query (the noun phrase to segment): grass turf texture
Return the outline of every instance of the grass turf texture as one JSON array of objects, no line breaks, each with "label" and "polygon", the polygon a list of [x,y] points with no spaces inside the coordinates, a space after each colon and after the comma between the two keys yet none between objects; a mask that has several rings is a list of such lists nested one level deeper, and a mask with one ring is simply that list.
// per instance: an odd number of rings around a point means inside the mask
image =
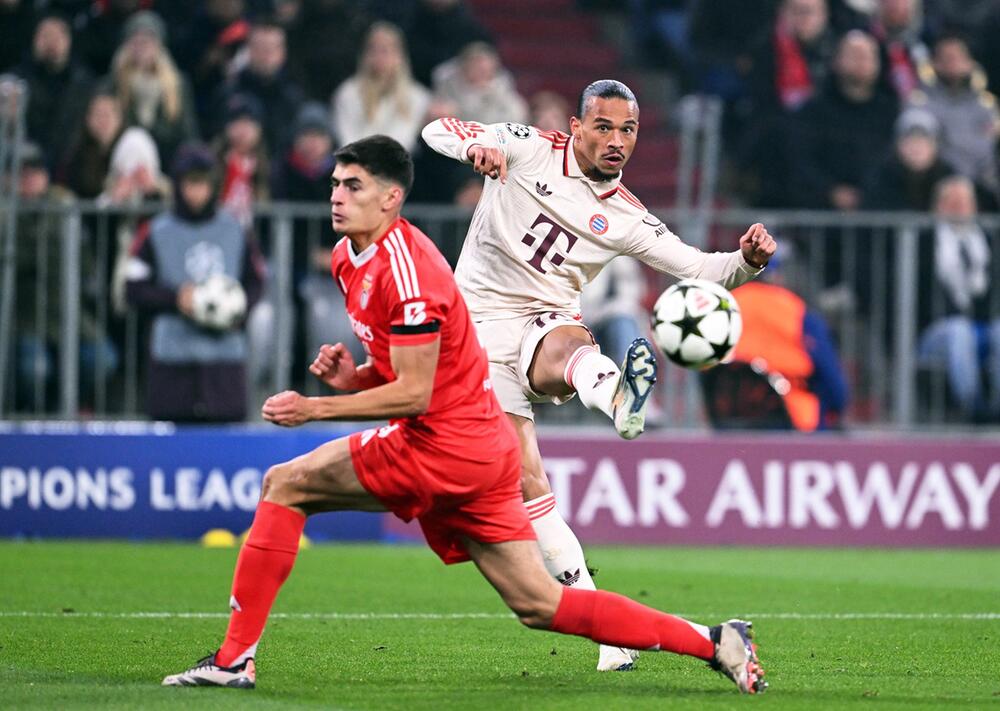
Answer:
[{"label": "grass turf texture", "polygon": [[[996,613],[1000,608],[1000,551],[917,551],[591,548],[590,558],[601,570],[598,583],[654,606],[712,624],[733,615],[754,614],[761,657],[773,687],[759,698],[740,697],[732,684],[691,658],[644,653],[634,673],[595,672],[596,649],[589,641],[528,630],[502,616],[474,619],[304,619],[299,613],[505,613],[497,597],[470,564],[446,568],[422,547],[326,545],[304,550],[273,611],[289,615],[270,622],[258,654],[258,688],[254,691],[160,688],[161,676],[182,670],[215,647],[223,632],[235,549],[209,550],[185,544],[66,543],[0,543],[0,706],[7,708],[286,708],[307,706],[344,709],[583,709],[740,708],[759,703],[771,708],[903,708],[1000,707],[1000,619],[955,619],[955,613]],[[952,617],[895,619],[794,619],[786,613],[903,613]],[[215,618],[95,616],[100,612],[116,615],[134,612],[219,613]]]}]

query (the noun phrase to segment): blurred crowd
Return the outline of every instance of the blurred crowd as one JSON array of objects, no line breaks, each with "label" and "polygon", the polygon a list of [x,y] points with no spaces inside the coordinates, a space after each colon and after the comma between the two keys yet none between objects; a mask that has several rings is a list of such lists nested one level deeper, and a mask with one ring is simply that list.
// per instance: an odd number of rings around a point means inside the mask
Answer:
[{"label": "blurred crowd", "polygon": [[[273,201],[326,202],[334,148],[373,133],[389,134],[414,153],[417,179],[410,201],[473,207],[483,180],[419,143],[420,128],[434,118],[526,122],[548,130],[566,130],[571,98],[548,90],[522,97],[489,32],[463,0],[209,0],[0,0],[0,77],[19,77],[29,90],[19,192],[25,202],[88,199],[109,207],[167,204],[160,215],[135,213],[111,222],[109,309],[101,305],[92,251],[83,250],[80,374],[85,402],[93,382],[120,370],[123,335],[118,321],[131,305],[148,315],[151,358],[150,414],[181,420],[241,419],[245,389],[205,363],[237,362],[241,377],[262,378],[252,358],[272,359],[277,314],[268,286],[269,235],[255,223],[255,207]],[[945,370],[955,405],[969,419],[1000,414],[1000,320],[989,308],[993,296],[990,239],[976,224],[978,212],[998,210],[998,109],[992,92],[1000,82],[1000,0],[577,0],[576,6],[616,13],[629,21],[636,62],[671,74],[682,92],[718,95],[725,103],[723,134],[727,167],[723,200],[759,207],[933,212],[938,226],[921,239],[921,278],[938,287],[919,303],[920,364]],[[48,214],[21,220],[16,354],[17,406],[38,411],[52,408],[59,319],[38,316],[54,304],[39,302],[37,285],[59,279],[55,248],[41,249],[43,235],[55,240],[58,223]],[[342,297],[327,276],[332,233],[296,218],[293,225],[294,373],[303,373],[308,353],[327,340],[355,341],[336,314]],[[613,352],[644,329],[642,278],[634,264],[616,264],[585,296],[584,309]],[[215,269],[242,283],[249,310],[225,345],[181,327],[192,312],[190,286]],[[178,251],[189,233],[216,244],[217,250]],[[183,353],[163,348],[167,332],[190,339]],[[187,413],[171,409],[171,397],[191,404]],[[195,183],[212,187],[204,205]],[[182,396],[207,389],[211,399]]]},{"label": "blurred crowd", "polygon": [[992,0],[746,0],[736,3],[709,0],[631,0],[633,24],[646,60],[675,70],[686,90],[720,96],[726,103],[725,140],[735,168],[734,194],[752,206],[824,209],[931,210],[934,185],[949,174],[962,175],[974,182],[980,210],[995,211],[998,205],[997,134],[1000,121],[994,92],[1000,80],[1000,3]]},{"label": "blurred crowd", "polygon": [[[998,140],[1000,117],[994,92],[1000,84],[1000,1],[980,0],[630,0],[632,29],[644,62],[672,71],[684,92],[715,95],[724,101],[723,141],[727,180],[722,200],[755,207],[814,209],[846,213],[861,210],[931,213],[934,227],[918,234],[917,303],[918,368],[924,373],[938,373],[946,380],[947,400],[943,407],[952,421],[1000,421],[1000,312],[991,236],[979,225],[979,213],[999,211]],[[876,259],[874,230],[856,229],[856,242],[846,246],[838,230],[816,230],[798,245],[822,253],[820,275],[811,285],[813,297],[825,292],[828,314],[845,307],[865,324],[892,310],[899,273],[893,242]],[[818,339],[799,328],[792,351],[805,354]],[[882,348],[890,349],[892,323],[885,322]],[[811,380],[823,368],[804,358]],[[845,283],[852,282],[846,302],[836,303]],[[844,250],[855,250],[855,267],[847,266]],[[811,382],[809,387],[822,398],[823,386]],[[776,332],[772,324],[764,328],[771,342]]]},{"label": "blurred crowd", "polygon": [[[482,184],[460,165],[422,148],[417,139],[424,124],[443,115],[490,121],[528,121],[528,109],[486,32],[460,0],[381,1],[327,0],[209,0],[193,3],[158,0],[0,0],[0,78],[22,80],[27,87],[26,134],[18,191],[23,204],[88,199],[108,208],[133,207],[132,216],[84,222],[84,282],[82,286],[80,376],[84,408],[94,400],[95,383],[119,370],[124,337],[121,318],[131,306],[144,313],[143,334],[151,355],[143,363],[148,415],[189,421],[241,419],[246,413],[246,374],[263,380],[278,316],[267,286],[270,235],[254,223],[256,206],[272,201],[326,203],[335,148],[376,132],[390,135],[414,153],[418,172],[413,202],[475,204]],[[14,392],[16,409],[51,412],[58,393],[59,298],[39,300],[39,276],[58,294],[58,222],[51,214],[29,212],[20,218]],[[342,298],[328,277],[328,254],[335,235],[314,221],[296,219],[293,227],[294,373],[305,372],[305,355],[326,340],[356,341],[337,315]],[[215,272],[240,281],[250,310],[223,338],[193,324],[192,286]],[[110,223],[110,310],[102,303],[101,266],[93,236]],[[141,205],[168,205],[160,214],[143,214]],[[212,189],[206,197],[188,184],[208,184]],[[233,225],[243,235],[233,243]],[[565,123],[569,106],[559,106]]]},{"label": "blurred crowd", "polygon": [[486,31],[458,0],[422,0],[416,2],[325,0],[208,0],[196,3],[149,0],[0,0],[0,70],[25,80],[31,96],[27,109],[27,136],[41,150],[51,181],[78,196],[117,203],[133,198],[163,195],[170,182],[164,180],[182,143],[198,139],[214,147],[223,175],[222,202],[246,222],[255,201],[324,199],[331,149],[373,133],[387,133],[418,154],[417,201],[451,203],[465,186],[466,173],[421,151],[417,138],[424,123],[444,115],[483,120],[528,120],[527,102],[517,92]]}]

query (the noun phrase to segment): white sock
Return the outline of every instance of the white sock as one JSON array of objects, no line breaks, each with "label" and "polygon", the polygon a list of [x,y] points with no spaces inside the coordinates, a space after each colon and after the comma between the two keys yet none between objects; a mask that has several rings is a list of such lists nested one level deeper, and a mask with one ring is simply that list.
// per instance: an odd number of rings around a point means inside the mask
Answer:
[{"label": "white sock", "polygon": [[709,641],[711,639],[710,628],[707,626],[687,620],[683,618],[679,618],[686,622],[702,636]]},{"label": "white sock", "polygon": [[564,381],[576,390],[585,406],[590,409],[599,409],[613,419],[612,403],[620,375],[619,367],[609,358],[601,354],[596,346],[581,346],[571,355],[564,372]]},{"label": "white sock", "polygon": [[[587,590],[597,589],[588,569],[582,548],[577,538],[556,508],[554,494],[550,493],[524,503],[536,534],[546,568],[557,581],[566,586]],[[600,645],[600,657],[597,669],[605,670],[612,669],[633,660],[628,651],[618,648]]]},{"label": "white sock", "polygon": [[564,585],[589,590],[597,589],[588,571],[581,545],[573,532],[557,510],[553,493],[549,493],[525,503],[540,547],[546,568],[551,575]]}]

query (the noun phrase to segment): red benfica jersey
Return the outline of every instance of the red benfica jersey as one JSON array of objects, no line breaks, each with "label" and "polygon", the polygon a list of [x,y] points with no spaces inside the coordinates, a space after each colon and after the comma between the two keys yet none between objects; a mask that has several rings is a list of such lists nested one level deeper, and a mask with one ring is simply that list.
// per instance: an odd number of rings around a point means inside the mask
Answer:
[{"label": "red benfica jersey", "polygon": [[406,428],[408,436],[421,440],[421,446],[442,450],[449,455],[479,461],[494,459],[499,449],[517,445],[516,437],[492,390],[485,351],[480,344],[448,263],[429,238],[401,217],[381,237],[358,255],[348,237],[341,239],[332,252],[332,274],[345,296],[347,313],[354,332],[363,345],[375,369],[387,383],[396,379],[390,361],[390,346],[420,345],[441,338],[439,359],[429,408],[422,415],[392,421]]}]

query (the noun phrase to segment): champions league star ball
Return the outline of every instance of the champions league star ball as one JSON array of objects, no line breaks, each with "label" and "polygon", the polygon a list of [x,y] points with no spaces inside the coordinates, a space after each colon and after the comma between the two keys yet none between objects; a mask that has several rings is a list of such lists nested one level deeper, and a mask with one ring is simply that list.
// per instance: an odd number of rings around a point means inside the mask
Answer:
[{"label": "champions league star ball", "polygon": [[731,293],[716,283],[697,279],[686,279],[668,288],[658,299],[653,309],[651,321],[654,341],[670,360],[686,368],[700,370],[711,368],[729,356],[739,339],[743,327],[739,307]]},{"label": "champions league star ball", "polygon": [[215,274],[195,287],[192,296],[193,319],[202,326],[220,331],[230,329],[245,315],[247,306],[246,294],[238,281],[224,274]]}]

